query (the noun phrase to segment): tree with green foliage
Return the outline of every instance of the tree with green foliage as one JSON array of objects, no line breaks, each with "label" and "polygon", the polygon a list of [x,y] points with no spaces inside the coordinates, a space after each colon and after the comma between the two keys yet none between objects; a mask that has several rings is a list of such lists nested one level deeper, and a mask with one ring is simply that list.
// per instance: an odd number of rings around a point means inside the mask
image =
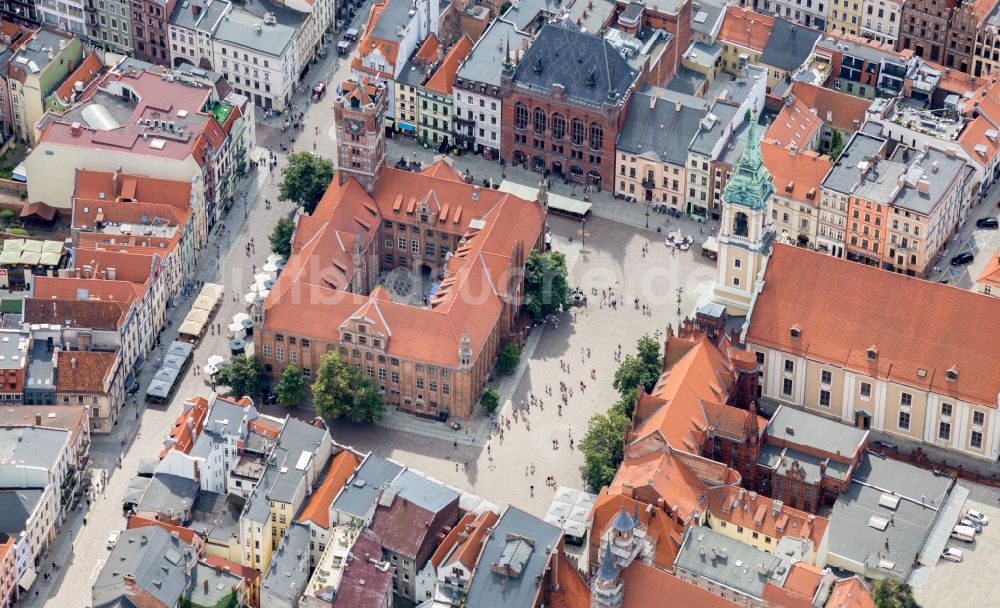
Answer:
[{"label": "tree with green foliage", "polygon": [[346,417],[354,422],[378,422],[384,413],[386,405],[383,397],[376,387],[364,376],[358,368],[342,360],[335,351],[329,351],[322,359],[312,387],[313,403],[318,414],[325,418],[333,418]]},{"label": "tree with green foliage", "polygon": [[572,303],[572,294],[568,281],[568,269],[565,256],[562,252],[553,252],[543,253],[533,249],[528,257],[525,268],[525,291],[524,304],[533,318],[538,319],[568,309]]},{"label": "tree with green foliage", "polygon": [[334,165],[332,161],[309,152],[298,152],[288,155],[288,163],[281,173],[283,178],[279,186],[279,200],[285,201],[290,200],[303,207],[307,213],[312,213],[331,182],[334,174]]},{"label": "tree with green foliage", "polygon": [[838,129],[833,129],[830,144],[828,150],[828,155],[835,161],[839,158],[846,144],[841,133]]},{"label": "tree with green foliage", "polygon": [[745,112],[744,117],[744,121],[748,124],[753,120],[753,116],[750,109],[748,108]]},{"label": "tree with green foliage", "polygon": [[578,445],[584,456],[584,464],[581,468],[581,475],[588,488],[595,493],[610,484],[623,458],[625,431],[629,422],[629,418],[612,408],[605,414],[596,414],[590,419],[587,432]]},{"label": "tree with green foliage", "polygon": [[908,584],[891,579],[883,579],[876,582],[872,590],[872,595],[876,608],[920,608],[915,600],[912,593],[912,589]]},{"label": "tree with green foliage", "polygon": [[238,599],[235,592],[231,592],[222,598],[212,606],[204,606],[184,597],[180,598],[178,604],[180,608],[236,608],[239,604]]},{"label": "tree with green foliage", "polygon": [[262,372],[261,362],[255,357],[246,355],[236,355],[215,374],[215,384],[229,387],[232,395],[237,398],[244,396],[251,396],[256,395],[259,389]]},{"label": "tree with green foliage", "polygon": [[632,419],[637,398],[636,389],[625,392],[616,403],[612,405],[611,410],[621,414],[630,420]]},{"label": "tree with green foliage", "polygon": [[291,250],[291,245],[295,226],[291,219],[281,217],[275,225],[269,238],[271,250],[272,252],[286,257],[290,256]]},{"label": "tree with green foliage", "polygon": [[632,392],[641,384],[647,392],[652,390],[661,373],[661,367],[662,361],[659,344],[652,338],[647,335],[640,338],[637,343],[638,351],[636,355],[627,355],[621,363],[615,373],[613,385],[623,397]]},{"label": "tree with green foliage", "polygon": [[279,380],[275,387],[275,393],[277,397],[278,403],[287,406],[293,406],[302,402],[305,396],[306,387],[306,383],[301,371],[298,367],[290,365],[285,367]]},{"label": "tree with green foliage", "polygon": [[516,370],[520,362],[521,349],[515,343],[508,343],[500,349],[498,361],[498,370],[501,375],[507,375]]},{"label": "tree with green foliage", "polygon": [[488,413],[492,413],[500,406],[500,397],[498,391],[494,388],[488,388],[483,393],[480,399],[480,404]]}]

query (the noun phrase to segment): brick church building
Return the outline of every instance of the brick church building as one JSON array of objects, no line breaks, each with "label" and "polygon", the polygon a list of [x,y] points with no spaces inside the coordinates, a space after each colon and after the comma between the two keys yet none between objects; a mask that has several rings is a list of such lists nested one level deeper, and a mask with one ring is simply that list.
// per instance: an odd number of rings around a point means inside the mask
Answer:
[{"label": "brick church building", "polygon": [[255,335],[266,374],[276,379],[287,365],[298,366],[307,378],[313,377],[324,354],[333,350],[358,368],[382,391],[389,405],[422,417],[445,419],[450,416],[467,419],[480,396],[502,344],[520,339],[524,265],[530,251],[543,245],[546,205],[508,194],[466,183],[450,165],[441,161],[417,173],[385,166],[384,117],[387,100],[385,86],[351,80],[344,83],[335,102],[339,163],[337,175],[312,215],[299,217],[289,260],[266,299],[252,306]]}]

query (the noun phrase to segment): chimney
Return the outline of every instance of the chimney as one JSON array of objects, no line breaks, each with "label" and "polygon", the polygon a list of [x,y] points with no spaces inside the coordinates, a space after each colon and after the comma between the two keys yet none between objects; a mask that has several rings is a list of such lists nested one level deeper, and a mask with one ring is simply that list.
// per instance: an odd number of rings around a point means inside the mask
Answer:
[{"label": "chimney", "polygon": [[77,360],[74,356],[70,360],[71,365],[71,369],[76,370],[77,366]]},{"label": "chimney", "polygon": [[675,101],[675,110],[676,112],[680,112],[682,108],[682,105],[680,100],[676,100],[678,101]]},{"label": "chimney", "polygon": [[929,186],[930,182],[926,179],[920,179],[917,183],[917,189],[919,193],[925,194],[929,194]]},{"label": "chimney", "polygon": [[209,592],[208,591],[209,583],[207,579],[206,578],[203,582],[203,588],[205,593]]},{"label": "chimney", "polygon": [[117,170],[113,173],[112,180],[112,189],[114,198],[117,199],[120,193],[119,183],[119,175]]}]

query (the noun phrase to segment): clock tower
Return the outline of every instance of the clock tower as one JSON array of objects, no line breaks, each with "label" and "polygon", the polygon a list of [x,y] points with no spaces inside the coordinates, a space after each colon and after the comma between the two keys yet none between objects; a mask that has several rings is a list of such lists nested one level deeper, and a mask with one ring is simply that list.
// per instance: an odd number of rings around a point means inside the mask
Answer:
[{"label": "clock tower", "polygon": [[759,127],[754,114],[749,127],[746,145],[722,195],[722,215],[718,234],[719,249],[716,280],[712,300],[725,306],[730,315],[744,315],[749,312],[757,281],[761,274],[774,237],[771,208],[774,189],[772,177],[762,161]]},{"label": "clock tower", "polygon": [[337,172],[341,184],[352,177],[371,194],[374,194],[379,176],[385,161],[385,136],[384,119],[387,101],[386,87],[382,84],[373,84],[366,78],[359,81],[352,79],[343,82],[334,103],[334,116],[337,140]]}]

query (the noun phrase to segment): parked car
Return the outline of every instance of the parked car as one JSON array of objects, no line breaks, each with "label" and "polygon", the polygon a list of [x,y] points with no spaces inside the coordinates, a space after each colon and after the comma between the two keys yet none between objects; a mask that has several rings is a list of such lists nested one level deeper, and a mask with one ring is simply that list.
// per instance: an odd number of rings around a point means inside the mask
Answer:
[{"label": "parked car", "polygon": [[120,537],[121,533],[119,530],[115,530],[109,535],[107,542],[107,549],[112,550],[116,545]]},{"label": "parked car", "polygon": [[959,266],[963,265],[968,264],[974,261],[974,257],[973,253],[969,252],[963,252],[953,257],[950,261],[951,266]]},{"label": "parked car", "polygon": [[275,393],[269,391],[264,394],[263,401],[265,405],[273,405],[277,403],[277,397]]},{"label": "parked car", "polygon": [[982,526],[977,522],[973,520],[966,517],[962,517],[959,522],[959,525],[968,527],[974,529],[977,534],[982,534]]},{"label": "parked car", "polygon": [[960,525],[956,525],[953,530],[950,536],[955,539],[970,543],[974,543],[976,539],[976,534],[975,529],[967,526]]},{"label": "parked car", "polygon": [[989,522],[988,517],[984,514],[978,511],[970,509],[965,513],[965,518],[978,522],[981,526],[987,526]]},{"label": "parked car", "polygon": [[896,449],[896,445],[888,441],[882,440],[876,440],[872,443],[877,446],[885,449],[894,450]]},{"label": "parked car", "polygon": [[998,229],[998,219],[991,217],[989,218],[982,218],[976,221],[976,226],[979,228]]},{"label": "parked car", "polygon": [[317,101],[321,100],[325,95],[327,88],[326,82],[320,82],[316,84],[312,91],[312,100]]},{"label": "parked car", "polygon": [[964,558],[963,551],[959,549],[950,547],[946,547],[941,554],[941,558],[951,561],[958,562],[962,562]]}]

